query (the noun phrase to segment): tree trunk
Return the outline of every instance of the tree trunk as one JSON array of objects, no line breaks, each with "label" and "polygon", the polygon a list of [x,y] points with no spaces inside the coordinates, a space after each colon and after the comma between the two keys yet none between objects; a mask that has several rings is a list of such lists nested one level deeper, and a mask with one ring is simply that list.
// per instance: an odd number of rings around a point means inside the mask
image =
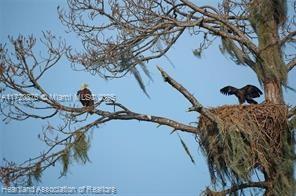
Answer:
[{"label": "tree trunk", "polygon": [[[260,66],[260,69],[257,74],[264,86],[265,100],[266,102],[276,104],[285,104],[283,99],[282,86],[286,83],[287,77],[287,69],[282,57],[282,49],[280,45],[280,39],[278,34],[279,26],[283,22],[284,18],[279,18],[278,12],[275,1],[269,0],[252,0],[250,6],[250,21],[258,37],[259,57],[257,62]],[[281,151],[281,161],[276,163],[271,161],[268,170],[270,172],[265,180],[269,183],[268,187],[264,194],[265,196],[278,195],[294,195],[293,188],[294,183],[293,170],[294,169],[293,164],[294,161],[292,157],[294,149],[291,132],[288,128],[281,130],[277,130],[281,137],[280,145]],[[268,149],[276,148],[273,146],[269,146]]]},{"label": "tree trunk", "polygon": [[264,84],[265,100],[266,102],[278,104],[284,104],[282,92],[282,88],[280,83],[276,81],[272,81],[269,80],[265,81],[264,80]]},{"label": "tree trunk", "polygon": [[283,104],[284,102],[282,92],[282,85],[286,83],[287,74],[287,70],[284,62],[282,56],[282,50],[280,44],[280,39],[278,34],[279,24],[277,17],[274,12],[273,5],[272,1],[268,0],[255,0],[251,2],[250,10],[251,14],[250,21],[258,37],[259,55],[257,62],[260,66],[259,65],[260,69],[257,74],[263,83],[264,87],[265,96],[265,100],[272,103],[279,104]]}]

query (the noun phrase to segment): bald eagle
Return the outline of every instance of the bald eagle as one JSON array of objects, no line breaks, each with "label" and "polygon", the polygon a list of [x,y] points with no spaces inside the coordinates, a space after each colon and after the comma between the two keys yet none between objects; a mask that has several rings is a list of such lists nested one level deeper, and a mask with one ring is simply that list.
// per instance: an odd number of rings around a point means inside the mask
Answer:
[{"label": "bald eagle", "polygon": [[246,101],[250,104],[257,104],[257,103],[253,98],[261,97],[259,96],[262,95],[262,91],[255,86],[251,85],[247,85],[239,89],[236,88],[231,86],[227,86],[221,89],[220,90],[221,93],[225,95],[235,95],[238,99],[240,104],[242,104]]},{"label": "bald eagle", "polygon": [[[91,92],[87,87],[89,86],[86,84],[84,84],[80,87],[82,88],[78,91],[77,92],[77,96],[78,96],[80,101],[83,106],[93,110],[94,108],[94,100]],[[93,111],[88,112],[91,114],[93,114]]]}]

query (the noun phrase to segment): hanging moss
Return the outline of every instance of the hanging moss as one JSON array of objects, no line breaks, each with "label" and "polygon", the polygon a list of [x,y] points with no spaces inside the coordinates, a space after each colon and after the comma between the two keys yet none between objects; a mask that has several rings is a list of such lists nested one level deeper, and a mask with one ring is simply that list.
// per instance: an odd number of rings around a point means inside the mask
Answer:
[{"label": "hanging moss", "polygon": [[66,148],[63,151],[62,155],[61,153],[60,161],[61,159],[63,170],[62,168],[61,176],[65,176],[67,173],[69,167],[70,161],[70,150],[69,152],[68,148]]},{"label": "hanging moss", "polygon": [[38,162],[34,167],[33,172],[32,173],[35,180],[39,182],[41,178],[42,170],[41,166],[41,162]]},{"label": "hanging moss", "polygon": [[259,81],[261,82],[264,80],[263,65],[260,61],[259,59],[256,59],[257,62],[255,63],[251,56],[240,49],[233,40],[223,37],[225,38],[221,38],[222,42],[222,45],[220,46],[220,50],[222,53],[223,54],[228,54],[232,60],[233,61],[237,64],[240,65],[245,65],[250,67],[255,72],[257,76]]},{"label": "hanging moss", "polygon": [[75,133],[75,141],[73,143],[73,156],[76,161],[81,161],[83,163],[87,163],[85,162],[89,161],[88,152],[88,150],[90,146],[89,140],[83,132],[79,132],[79,131]]},{"label": "hanging moss", "polygon": [[[219,117],[223,121],[223,125],[220,129],[210,120],[201,114],[198,127],[202,131],[198,138],[203,151],[208,160],[211,177],[214,183],[222,183],[223,186],[228,179],[231,182],[249,182],[256,168],[260,170],[267,176],[281,181],[274,186],[281,186],[273,190],[275,195],[287,195],[283,191],[289,192],[293,186],[288,178],[287,172],[291,169],[291,165],[293,162],[293,150],[286,149],[291,147],[291,141],[287,135],[288,126],[287,117],[287,108],[285,105],[265,104],[257,105],[243,105],[223,106],[211,109],[211,112]],[[275,174],[280,176],[272,176]]]},{"label": "hanging moss", "polygon": [[284,62],[280,45],[278,41],[280,39],[278,33],[279,27],[285,24],[287,11],[287,0],[252,0],[248,5],[247,9],[249,12],[249,20],[258,37],[259,47],[260,52],[259,54],[260,58],[258,58],[256,63],[262,67],[261,72],[265,81],[268,80],[275,80],[279,81],[282,85],[287,86],[287,69]]},{"label": "hanging moss", "polygon": [[251,23],[255,25],[256,27],[256,22],[264,22],[273,20],[275,21],[277,25],[284,25],[287,19],[287,1],[285,0],[253,0],[248,4],[248,8],[247,8],[250,12],[250,17]]},{"label": "hanging moss", "polygon": [[32,176],[29,174],[28,177],[26,184],[27,187],[33,186]]}]

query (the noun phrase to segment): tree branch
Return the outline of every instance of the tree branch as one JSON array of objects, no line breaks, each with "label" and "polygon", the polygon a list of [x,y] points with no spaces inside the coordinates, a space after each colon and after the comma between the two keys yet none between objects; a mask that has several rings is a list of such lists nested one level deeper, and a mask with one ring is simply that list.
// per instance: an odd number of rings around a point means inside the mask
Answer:
[{"label": "tree branch", "polygon": [[221,16],[223,15],[216,14],[209,12],[205,9],[196,5],[193,3],[187,0],[181,0],[181,2],[185,4],[193,10],[197,12],[203,14],[201,15],[207,16],[216,20],[217,21],[221,22],[222,24],[221,26],[225,25],[227,27],[237,35],[228,34],[220,29],[216,29],[208,25],[202,24],[203,27],[216,34],[221,36],[222,37],[228,37],[239,42],[243,44],[251,51],[255,54],[257,55],[258,53],[258,49],[256,45],[249,40],[247,36],[239,29],[235,26],[230,23],[229,21],[224,19],[225,18]]},{"label": "tree branch", "polygon": [[103,122],[105,122],[113,120],[136,120],[149,122],[156,123],[160,125],[165,125],[170,127],[174,129],[174,130],[178,130],[192,133],[196,134],[199,131],[197,127],[190,126],[170,119],[168,118],[150,115],[137,113],[129,111],[123,112],[119,114],[107,112],[105,110],[105,112],[97,110],[95,113],[101,115],[104,113],[104,115],[102,115],[108,119]]},{"label": "tree branch", "polygon": [[234,185],[230,188],[219,192],[211,191],[208,187],[206,190],[206,195],[210,195],[225,196],[227,195],[246,188],[258,188],[267,189],[268,187],[268,183],[263,181],[259,181],[261,182],[251,182],[235,185]]},{"label": "tree branch", "polygon": [[286,44],[288,41],[292,40],[295,35],[296,37],[296,31],[292,31],[294,32],[291,32],[287,35],[280,41],[280,45],[282,46]]},{"label": "tree branch", "polygon": [[218,117],[216,116],[212,113],[206,108],[202,106],[194,96],[185,88],[168,75],[163,69],[158,66],[158,70],[160,71],[165,82],[167,82],[174,88],[182,94],[192,105],[192,107],[190,107],[188,111],[196,111],[205,116],[214,122],[219,126],[223,125],[222,124],[222,120]]},{"label": "tree branch", "polygon": [[296,65],[296,57],[292,59],[287,65],[288,72],[289,71],[291,71]]},{"label": "tree branch", "polygon": [[[60,159],[63,155],[64,151],[74,146],[73,139],[76,135],[76,133],[80,132],[85,133],[92,128],[113,120],[135,120],[151,122],[156,123],[160,125],[166,125],[176,130],[184,131],[196,134],[198,132],[198,128],[180,123],[170,119],[162,117],[156,116],[152,116],[133,112],[126,107],[118,103],[112,103],[106,105],[114,105],[124,110],[122,110],[115,112],[110,112],[101,110],[97,110],[93,113],[98,114],[99,118],[88,124],[80,127],[80,128],[66,132],[62,130],[71,125],[66,124],[65,126],[60,129],[56,129],[57,132],[67,136],[63,139],[57,140],[56,139],[52,140],[46,136],[46,133],[44,133],[44,141],[50,148],[44,153],[39,156],[32,158],[17,166],[13,164],[5,167],[0,167],[0,180],[7,185],[18,180],[22,177],[31,175],[37,164],[39,164],[42,171],[50,166],[54,166],[56,161]],[[72,108],[61,105],[55,105],[61,110],[73,113],[78,112],[84,113],[88,109],[84,108]],[[53,134],[52,131],[53,128],[51,126],[51,135]],[[64,146],[64,148],[60,149],[60,146]]]}]

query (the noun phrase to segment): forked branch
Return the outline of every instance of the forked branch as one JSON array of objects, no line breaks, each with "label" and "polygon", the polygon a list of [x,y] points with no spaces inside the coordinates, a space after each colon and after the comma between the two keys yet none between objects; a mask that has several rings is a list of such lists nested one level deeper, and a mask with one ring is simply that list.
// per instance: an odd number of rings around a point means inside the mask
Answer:
[{"label": "forked branch", "polygon": [[222,124],[222,120],[218,117],[216,116],[206,108],[202,106],[194,96],[185,88],[166,73],[163,69],[158,66],[158,70],[160,71],[165,82],[167,82],[174,88],[182,94],[192,105],[192,107],[190,107],[188,111],[196,111],[205,116],[214,122],[219,126],[223,125]]}]

